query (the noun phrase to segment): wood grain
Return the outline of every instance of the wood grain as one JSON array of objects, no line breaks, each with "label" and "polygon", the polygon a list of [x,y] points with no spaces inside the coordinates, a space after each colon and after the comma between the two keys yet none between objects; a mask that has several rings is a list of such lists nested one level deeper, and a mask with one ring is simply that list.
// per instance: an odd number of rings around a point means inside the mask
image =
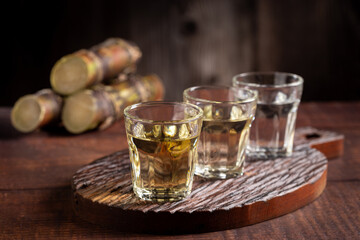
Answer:
[{"label": "wood grain", "polygon": [[131,233],[105,227],[87,222],[76,216],[72,208],[70,187],[60,188],[0,192],[0,201],[4,207],[0,208],[0,239],[68,239],[75,238],[98,239],[167,239],[180,240],[217,239],[221,240],[228,239],[243,239],[247,240],[262,239],[266,236],[272,239],[352,239],[358,238],[360,220],[358,219],[360,206],[359,201],[354,201],[360,198],[359,182],[337,182],[328,182],[324,192],[316,201],[294,212],[272,220],[241,228],[229,230],[196,234],[169,235],[164,233],[159,235],[139,233]]},{"label": "wood grain", "polygon": [[[162,204],[150,203],[138,199],[133,192],[131,180],[129,155],[127,150],[121,151],[97,160],[77,171],[73,178],[74,207],[77,214],[86,220],[123,230],[138,232],[175,233],[213,231],[245,226],[273,218],[290,212],[311,202],[321,194],[326,184],[326,178],[327,160],[324,155],[305,144],[298,146],[292,157],[263,161],[251,161],[246,164],[244,176],[226,180],[207,181],[201,178],[196,178],[193,185],[193,190],[189,197],[182,201]],[[180,224],[184,221],[188,224]]]},{"label": "wood grain", "polygon": [[296,129],[294,139],[294,144],[295,148],[301,148],[305,146],[308,146],[316,149],[323,153],[328,159],[336,158],[342,155],[344,151],[344,135],[329,131],[321,130],[311,127],[304,127]]},{"label": "wood grain", "polygon": [[0,239],[70,239],[74,238],[101,239],[243,239],[359,239],[360,225],[360,187],[360,110],[360,102],[311,102],[301,104],[298,112],[297,127],[308,126],[344,134],[344,155],[328,161],[327,186],[321,196],[314,202],[289,214],[271,220],[245,227],[221,231],[198,234],[167,235],[163,233],[159,235],[137,234],[112,229],[89,223],[76,216],[72,207],[72,193],[70,185],[72,176],[80,167],[90,163],[96,159],[127,147],[123,122],[119,122],[103,132],[92,132],[79,136],[73,136],[60,131],[46,130],[26,135],[17,132],[11,127],[9,119],[10,108],[0,108]]}]

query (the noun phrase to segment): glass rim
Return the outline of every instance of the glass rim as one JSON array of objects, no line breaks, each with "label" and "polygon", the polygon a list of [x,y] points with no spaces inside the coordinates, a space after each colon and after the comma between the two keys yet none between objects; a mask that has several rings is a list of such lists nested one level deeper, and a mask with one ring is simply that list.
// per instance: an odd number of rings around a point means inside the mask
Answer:
[{"label": "glass rim", "polygon": [[195,90],[202,88],[221,89],[229,89],[240,90],[231,86],[220,86],[202,85],[198,85],[200,86],[195,86],[188,88],[183,91],[183,96],[187,99],[193,100],[199,102],[209,103],[214,104],[242,104],[249,103],[253,102],[257,100],[257,96],[256,92],[253,91],[248,89],[239,89],[241,90],[250,93],[252,96],[243,100],[229,101],[218,101],[205,99],[201,98],[193,97],[189,95],[189,92]]},{"label": "glass rim", "polygon": [[[142,102],[134,104],[127,106],[124,110],[124,116],[127,118],[135,120],[139,122],[151,124],[156,124],[160,125],[169,124],[180,124],[187,123],[198,120],[203,118],[203,110],[199,107],[193,104],[184,102],[179,102],[157,101],[149,101],[147,102]],[[199,112],[196,115],[186,119],[176,120],[154,120],[141,118],[129,113],[130,110],[137,108],[141,106],[143,107],[147,105],[149,106],[162,105],[178,105],[191,107]]]},{"label": "glass rim", "polygon": [[[292,73],[285,72],[271,71],[261,71],[259,72],[247,72],[238,74],[234,76],[232,80],[234,85],[238,87],[238,85],[243,86],[247,86],[261,88],[279,88],[292,87],[296,87],[302,85],[304,81],[302,77],[300,75]],[[295,79],[297,79],[297,81],[291,83],[285,84],[281,84],[277,85],[273,84],[267,84],[249,83],[238,81],[238,78],[242,78],[250,76],[261,75],[274,75],[277,74],[281,74],[293,77]]]}]

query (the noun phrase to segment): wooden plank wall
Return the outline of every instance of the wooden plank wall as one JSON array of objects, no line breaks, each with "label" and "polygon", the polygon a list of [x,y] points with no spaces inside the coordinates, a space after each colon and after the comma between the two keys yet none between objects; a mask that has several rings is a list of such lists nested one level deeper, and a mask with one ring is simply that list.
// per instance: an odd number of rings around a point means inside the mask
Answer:
[{"label": "wooden plank wall", "polygon": [[0,105],[12,105],[18,97],[49,86],[49,75],[52,65],[62,56],[82,48],[89,47],[111,36],[124,37],[137,43],[143,51],[143,58],[139,65],[139,72],[144,74],[153,72],[158,74],[165,82],[167,93],[166,100],[181,100],[182,92],[186,87],[202,84],[230,84],[232,75],[247,71],[274,70],[298,73],[306,79],[303,100],[360,100],[360,81],[358,71],[360,67],[360,3],[355,0],[306,0],[302,1],[290,0],[269,1],[265,0],[167,0],[149,1],[142,0],[124,1],[69,1],[52,1],[42,4],[25,1],[12,1],[8,8],[13,14],[11,23],[6,29],[6,37],[10,58],[5,68],[5,79],[1,81],[1,88],[6,90],[0,95]]}]

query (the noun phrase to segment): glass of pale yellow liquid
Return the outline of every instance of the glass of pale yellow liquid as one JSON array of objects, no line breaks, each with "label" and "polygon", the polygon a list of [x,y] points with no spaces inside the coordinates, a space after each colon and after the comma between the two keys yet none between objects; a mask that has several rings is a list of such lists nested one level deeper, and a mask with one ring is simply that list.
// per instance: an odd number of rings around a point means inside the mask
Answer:
[{"label": "glass of pale yellow liquid", "polygon": [[183,94],[184,102],[192,103],[202,108],[204,112],[204,116],[198,151],[198,162],[195,170],[195,174],[205,178],[224,179],[240,176],[243,172],[245,157],[245,152],[248,141],[250,128],[255,115],[257,98],[256,93],[250,90],[236,88],[224,86],[197,86],[186,89]]},{"label": "glass of pale yellow liquid", "polygon": [[127,107],[124,111],[125,119],[125,124],[130,155],[132,180],[134,193],[140,198],[144,200],[156,202],[162,202],[175,201],[183,199],[191,193],[195,167],[197,159],[197,151],[198,141],[202,125],[203,113],[202,109],[189,103],[171,102],[144,102]]}]

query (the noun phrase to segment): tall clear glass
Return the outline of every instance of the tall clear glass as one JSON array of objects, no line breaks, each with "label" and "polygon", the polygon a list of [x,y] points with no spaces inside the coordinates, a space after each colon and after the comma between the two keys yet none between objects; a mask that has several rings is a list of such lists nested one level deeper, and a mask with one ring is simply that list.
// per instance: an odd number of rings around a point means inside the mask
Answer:
[{"label": "tall clear glass", "polygon": [[295,74],[279,72],[251,72],[249,73],[244,73],[234,76],[233,81],[233,86],[242,89],[250,89],[257,92],[258,98],[256,117],[251,130],[250,137],[250,143],[248,147],[248,154],[257,158],[270,158],[290,156],[292,153],[297,111],[301,98],[303,86],[303,78]]},{"label": "tall clear glass", "polygon": [[196,166],[195,174],[207,178],[224,179],[238,176],[243,174],[243,170],[245,157],[245,151],[248,140],[248,134],[255,114],[256,104],[256,96],[254,92],[244,89],[236,89],[231,87],[213,86],[198,86],[185,89],[183,96],[185,101],[196,105],[202,108],[204,112],[204,117],[198,150],[199,154],[198,164]]},{"label": "tall clear glass", "polygon": [[175,201],[183,199],[190,194],[193,181],[194,169],[197,157],[197,146],[202,124],[203,112],[199,107],[188,103],[166,102],[146,102],[129,106],[124,110],[125,120],[125,124],[130,155],[133,190],[140,199],[158,202]]}]

